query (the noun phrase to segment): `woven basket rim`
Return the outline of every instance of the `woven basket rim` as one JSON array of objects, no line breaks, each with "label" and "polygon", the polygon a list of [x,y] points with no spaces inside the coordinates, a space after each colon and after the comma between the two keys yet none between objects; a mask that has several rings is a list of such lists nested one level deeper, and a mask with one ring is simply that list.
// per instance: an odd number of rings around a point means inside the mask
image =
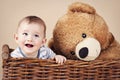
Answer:
[{"label": "woven basket rim", "polygon": [[45,59],[31,58],[9,58],[11,59],[7,59],[4,64],[3,71],[4,75],[3,76],[3,80],[36,80],[69,80],[112,80],[110,79],[114,80],[115,79],[120,80],[120,59],[104,60],[97,60],[86,62],[88,61],[72,60],[68,60],[63,64],[62,65],[58,64],[53,60],[49,59]]}]

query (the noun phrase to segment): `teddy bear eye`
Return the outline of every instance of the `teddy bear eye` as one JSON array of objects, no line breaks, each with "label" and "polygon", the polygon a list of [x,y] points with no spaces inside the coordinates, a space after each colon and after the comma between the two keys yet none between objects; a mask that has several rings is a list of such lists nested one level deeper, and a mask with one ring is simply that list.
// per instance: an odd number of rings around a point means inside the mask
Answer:
[{"label": "teddy bear eye", "polygon": [[88,36],[84,33],[82,33],[82,37],[85,38]]},{"label": "teddy bear eye", "polygon": [[69,52],[73,55],[75,55],[75,52],[73,51]]}]

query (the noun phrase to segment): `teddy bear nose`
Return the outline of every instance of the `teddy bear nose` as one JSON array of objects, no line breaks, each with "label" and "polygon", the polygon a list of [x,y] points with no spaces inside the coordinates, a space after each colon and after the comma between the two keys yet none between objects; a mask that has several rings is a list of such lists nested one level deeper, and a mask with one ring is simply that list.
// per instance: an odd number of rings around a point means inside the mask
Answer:
[{"label": "teddy bear nose", "polygon": [[88,48],[86,47],[84,47],[80,49],[79,51],[79,55],[82,59],[83,58],[87,57],[88,53]]}]

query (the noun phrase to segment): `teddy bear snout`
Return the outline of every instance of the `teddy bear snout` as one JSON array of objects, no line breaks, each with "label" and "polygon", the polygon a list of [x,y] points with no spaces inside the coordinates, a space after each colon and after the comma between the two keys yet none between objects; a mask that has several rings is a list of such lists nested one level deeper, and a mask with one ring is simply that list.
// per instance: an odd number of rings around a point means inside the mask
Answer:
[{"label": "teddy bear snout", "polygon": [[81,42],[78,43],[76,47],[75,54],[78,58],[85,61],[89,61],[94,60],[99,56],[101,49],[99,41],[93,38],[87,38],[85,39]]}]

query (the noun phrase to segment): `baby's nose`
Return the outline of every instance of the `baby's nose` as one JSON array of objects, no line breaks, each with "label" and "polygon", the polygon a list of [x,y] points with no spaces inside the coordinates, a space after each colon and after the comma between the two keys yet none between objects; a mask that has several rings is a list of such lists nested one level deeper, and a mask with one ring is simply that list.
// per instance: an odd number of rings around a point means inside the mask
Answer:
[{"label": "baby's nose", "polygon": [[28,36],[27,41],[32,42],[33,38],[32,40],[32,36]]}]

